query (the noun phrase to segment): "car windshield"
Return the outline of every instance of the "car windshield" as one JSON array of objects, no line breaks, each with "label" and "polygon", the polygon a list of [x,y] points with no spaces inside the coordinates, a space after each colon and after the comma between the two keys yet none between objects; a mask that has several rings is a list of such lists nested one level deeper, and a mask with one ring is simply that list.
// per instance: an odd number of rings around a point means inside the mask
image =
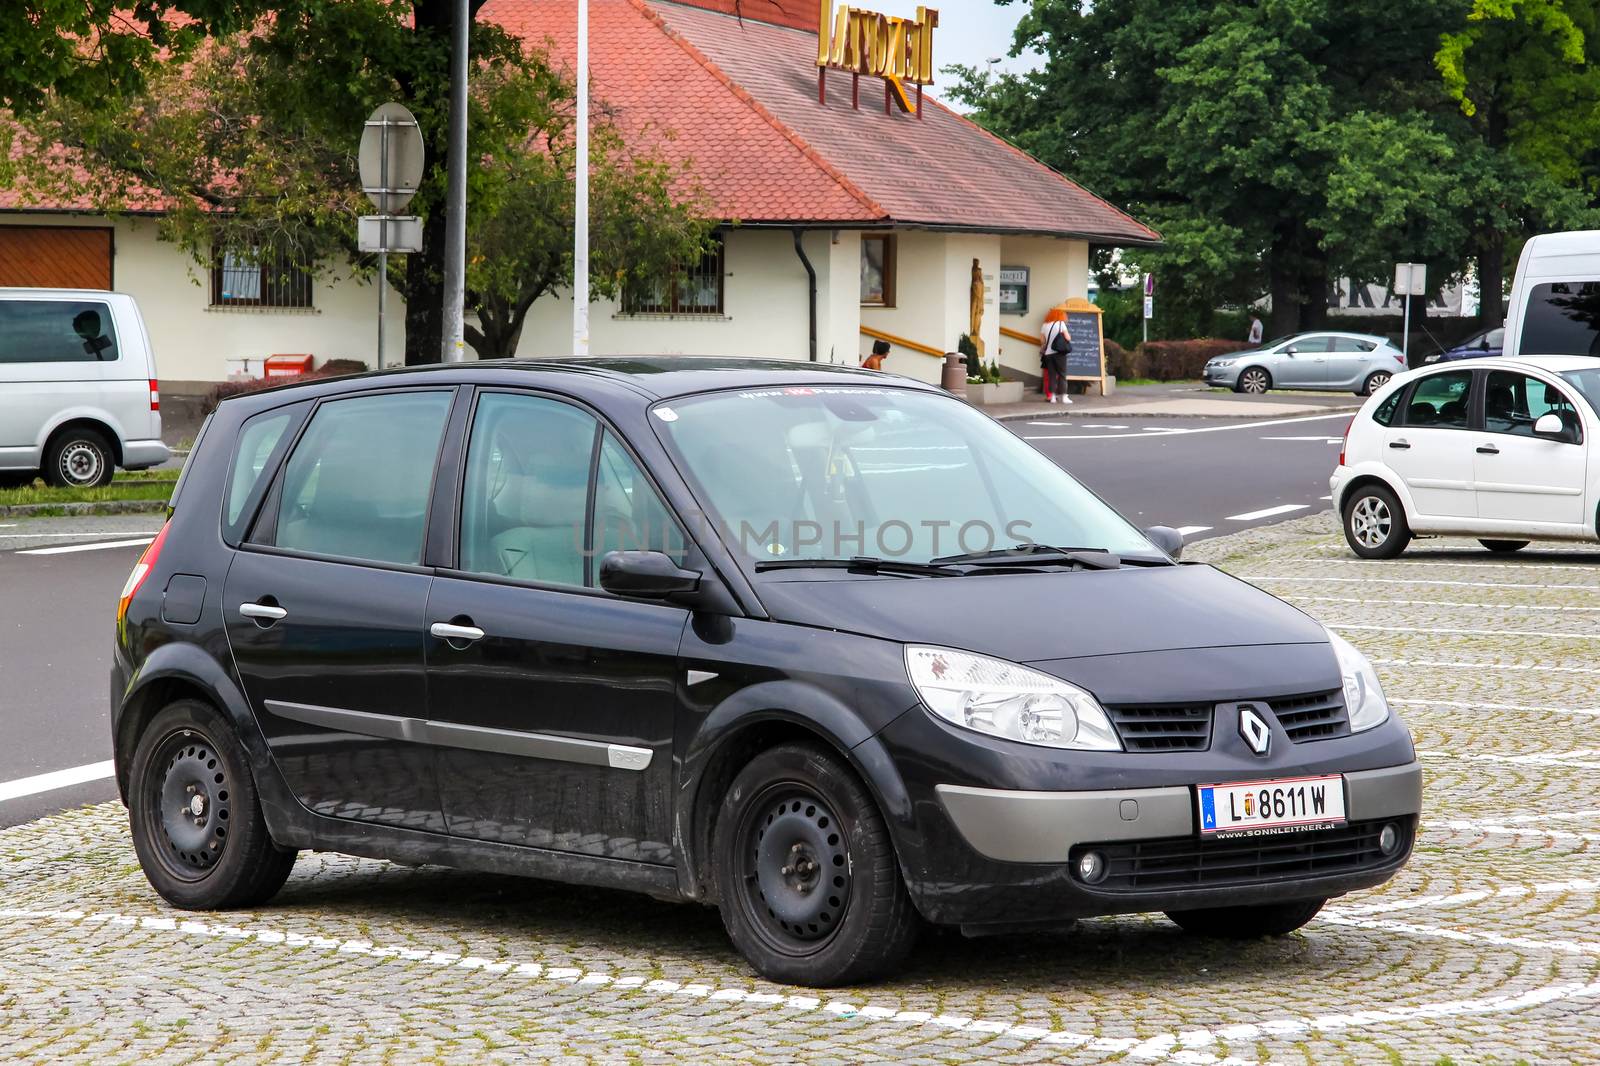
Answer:
[{"label": "car windshield", "polygon": [[1575,386],[1593,410],[1600,414],[1600,367],[1563,372],[1560,376],[1565,380]]},{"label": "car windshield", "polygon": [[654,421],[707,513],[690,517],[714,528],[732,549],[754,563],[870,557],[909,565],[1025,544],[1100,549],[1119,555],[1161,556],[1140,532],[1051,461],[998,424],[951,397],[896,387],[775,387],[676,399],[653,409]]}]

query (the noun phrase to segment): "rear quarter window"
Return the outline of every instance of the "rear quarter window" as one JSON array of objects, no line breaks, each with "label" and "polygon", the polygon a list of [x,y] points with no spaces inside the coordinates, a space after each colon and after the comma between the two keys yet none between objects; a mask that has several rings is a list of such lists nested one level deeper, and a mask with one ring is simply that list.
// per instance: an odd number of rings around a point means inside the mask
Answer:
[{"label": "rear quarter window", "polygon": [[102,301],[84,300],[0,300],[0,364],[87,362],[109,362],[119,359],[119,345],[110,305]]},{"label": "rear quarter window", "polygon": [[1383,401],[1376,407],[1372,413],[1373,420],[1382,425],[1387,426],[1392,425],[1396,411],[1400,408],[1402,396],[1409,391],[1408,387],[1403,387],[1395,390]]},{"label": "rear quarter window", "polygon": [[270,468],[275,452],[303,408],[287,408],[254,416],[242,425],[230,470],[224,500],[224,525],[230,542],[236,542],[241,536],[254,508],[249,505],[260,498],[255,491]]}]

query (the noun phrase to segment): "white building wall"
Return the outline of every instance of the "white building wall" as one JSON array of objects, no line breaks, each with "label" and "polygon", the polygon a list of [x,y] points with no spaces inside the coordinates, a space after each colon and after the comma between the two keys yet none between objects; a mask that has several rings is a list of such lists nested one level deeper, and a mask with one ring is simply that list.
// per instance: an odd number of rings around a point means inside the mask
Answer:
[{"label": "white building wall", "polygon": [[[1042,333],[1045,312],[1071,297],[1088,298],[1088,243],[1083,241],[1043,237],[1006,237],[1001,239],[1001,266],[1006,267],[1026,267],[1030,269],[1029,309],[1025,315],[1005,314],[1000,316],[999,325],[1036,336]],[[1038,346],[1002,335],[1000,342],[1002,364],[1035,376],[1040,373]]]},{"label": "white building wall", "polygon": [[[335,279],[319,279],[314,283],[311,309],[210,308],[210,277],[175,245],[158,239],[155,219],[138,218],[113,221],[113,285],[117,291],[131,294],[139,304],[153,346],[163,389],[175,394],[200,391],[229,376],[229,360],[247,360],[258,375],[261,359],[272,354],[312,354],[319,366],[326,359],[350,357],[375,366],[377,293],[374,285],[345,275]],[[38,213],[0,214],[0,225],[69,226],[107,226],[106,218]],[[399,294],[390,288],[387,360],[396,365],[404,360],[404,313]]]},{"label": "white building wall", "polygon": [[819,274],[819,332],[818,361],[854,365],[859,364],[862,314],[859,302],[860,234],[854,231],[839,230],[835,231],[814,231],[805,237],[805,247]]}]

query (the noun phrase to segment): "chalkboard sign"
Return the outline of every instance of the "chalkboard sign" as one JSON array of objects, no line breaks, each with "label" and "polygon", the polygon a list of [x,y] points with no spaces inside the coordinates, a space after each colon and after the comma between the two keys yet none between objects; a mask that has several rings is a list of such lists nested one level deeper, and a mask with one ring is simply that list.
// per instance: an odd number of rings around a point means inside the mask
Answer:
[{"label": "chalkboard sign", "polygon": [[1100,312],[1080,312],[1068,310],[1066,317],[1067,328],[1072,350],[1067,356],[1067,377],[1072,378],[1100,378],[1102,374],[1102,358]]}]

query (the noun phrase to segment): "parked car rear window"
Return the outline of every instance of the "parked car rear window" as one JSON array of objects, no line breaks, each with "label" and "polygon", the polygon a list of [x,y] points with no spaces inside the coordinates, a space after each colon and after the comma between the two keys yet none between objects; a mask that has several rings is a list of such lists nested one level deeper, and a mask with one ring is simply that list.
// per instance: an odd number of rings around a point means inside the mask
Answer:
[{"label": "parked car rear window", "polygon": [[1600,355],[1600,282],[1557,282],[1530,285],[1521,338],[1520,355]]},{"label": "parked car rear window", "polygon": [[97,301],[45,300],[0,300],[0,364],[116,361],[119,351],[113,319],[108,303]]},{"label": "parked car rear window", "polygon": [[434,391],[366,396],[328,402],[318,408],[286,466],[275,540],[279,547],[319,554],[398,564],[419,564],[436,458],[452,397],[450,392]]}]

